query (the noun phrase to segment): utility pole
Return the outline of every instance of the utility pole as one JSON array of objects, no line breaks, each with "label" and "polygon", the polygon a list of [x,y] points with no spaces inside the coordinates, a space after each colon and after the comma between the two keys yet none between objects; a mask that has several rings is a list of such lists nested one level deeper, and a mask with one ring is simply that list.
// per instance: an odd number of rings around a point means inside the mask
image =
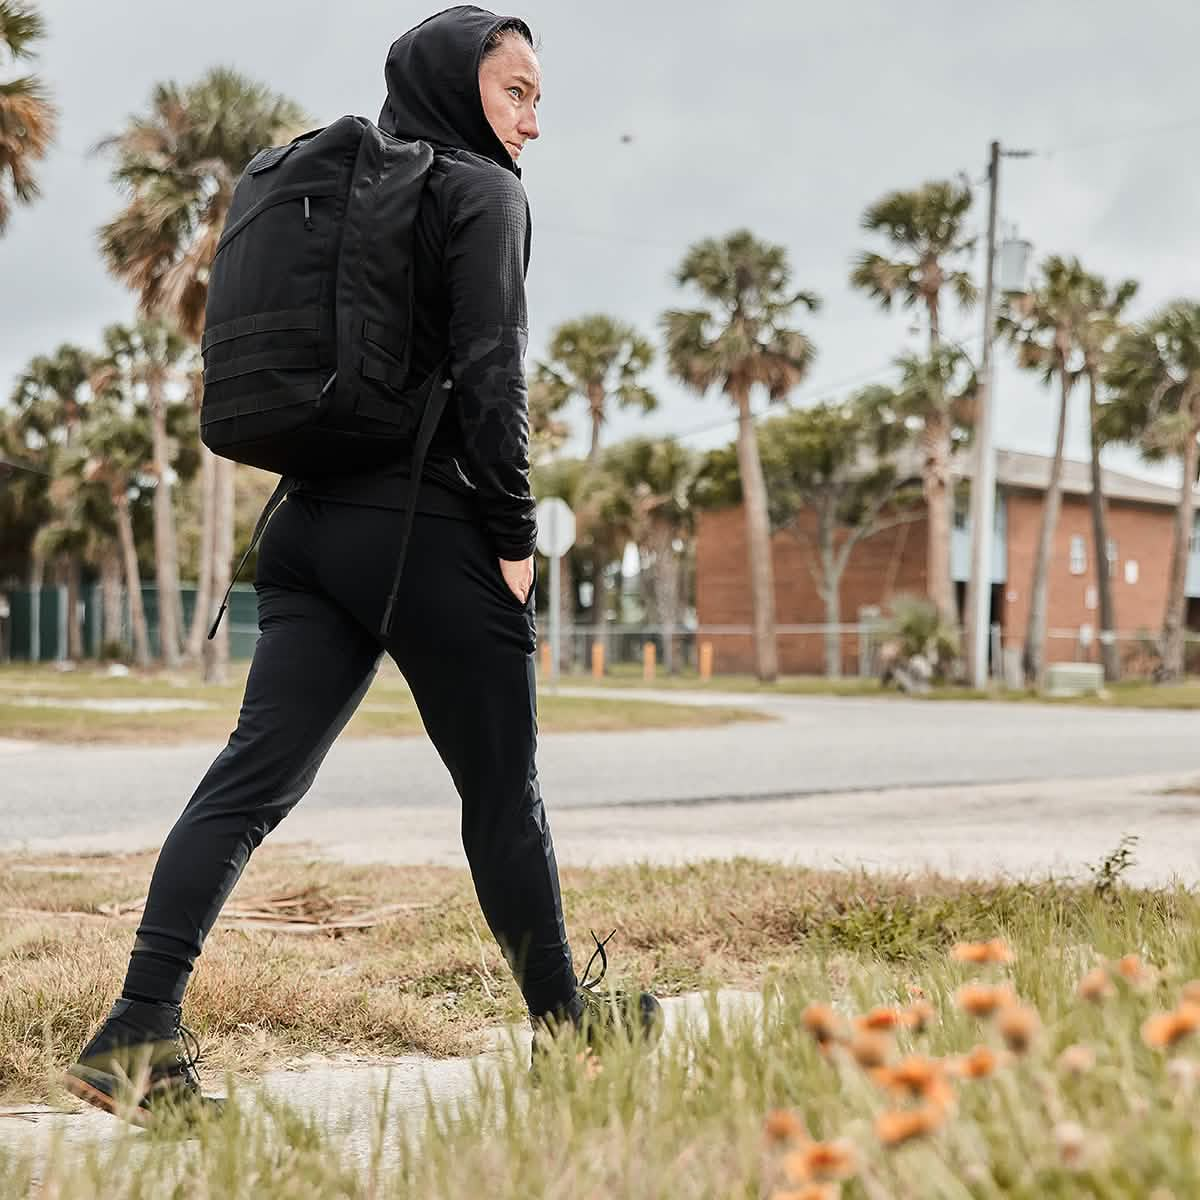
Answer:
[{"label": "utility pole", "polygon": [[992,409],[992,346],[994,338],[994,273],[1000,153],[1000,142],[993,141],[990,148],[988,225],[985,263],[984,328],[974,431],[974,470],[970,488],[971,560],[967,599],[967,628],[969,635],[971,686],[977,689],[987,688],[988,680],[988,656],[990,636],[990,613],[995,497],[995,460]]},{"label": "utility pole", "polygon": [[[998,140],[990,145],[988,230],[986,251],[983,344],[978,381],[974,449],[974,465],[970,496],[971,560],[964,625],[968,634],[971,685],[979,690],[987,687],[996,477],[994,433],[993,359],[997,211],[1000,158],[1029,158],[1034,152],[1027,150],[1002,150]],[[1014,266],[1008,254],[1006,274],[1020,277],[1002,279],[1001,286],[1009,291],[1023,289],[1028,243],[1010,240],[1005,247],[1018,250],[1019,263]]]}]

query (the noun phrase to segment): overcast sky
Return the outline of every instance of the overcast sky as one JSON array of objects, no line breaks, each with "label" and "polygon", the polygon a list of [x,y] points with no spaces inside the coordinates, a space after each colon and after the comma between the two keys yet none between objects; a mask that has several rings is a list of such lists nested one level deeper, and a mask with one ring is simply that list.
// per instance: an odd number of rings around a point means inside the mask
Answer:
[{"label": "overcast sky", "polygon": [[[819,348],[818,362],[794,402],[842,396],[860,383],[886,378],[889,360],[916,341],[904,316],[887,317],[846,285],[852,256],[873,242],[858,229],[862,210],[886,191],[964,172],[981,183],[991,138],[1039,155],[1003,164],[1000,214],[1044,253],[1078,254],[1090,270],[1142,281],[1135,315],[1177,296],[1199,297],[1200,99],[1196,70],[1200,7],[1192,0],[1011,0],[1005,5],[926,0],[680,2],[533,0],[520,10],[540,37],[544,79],[542,138],[521,157],[535,222],[529,286],[533,358],[557,322],[590,311],[610,312],[655,333],[659,313],[685,301],[670,275],[691,240],[744,227],[788,247],[797,284],[823,296],[823,310],[801,322]],[[131,295],[107,277],[95,249],[95,230],[119,205],[104,163],[88,149],[146,105],[156,80],[192,81],[213,65],[228,64],[296,99],[320,125],[348,111],[375,117],[382,97],[382,65],[390,41],[434,9],[381,0],[44,0],[50,31],[38,65],[63,113],[58,144],[40,173],[45,196],[33,208],[18,210],[0,247],[0,387],[6,392],[26,359],[68,340],[94,344],[103,325],[132,315]],[[672,431],[699,447],[730,438],[725,400],[688,394],[654,370],[662,407],[652,416],[616,415],[607,436]],[[999,443],[1010,448],[1050,451],[1053,397],[1003,360],[997,382]],[[948,323],[952,337],[979,337],[979,316],[955,314]],[[1073,408],[1070,453],[1086,455],[1084,411]],[[979,186],[972,220],[982,229],[987,196]],[[1139,470],[1132,455],[1117,452],[1112,465]]]}]

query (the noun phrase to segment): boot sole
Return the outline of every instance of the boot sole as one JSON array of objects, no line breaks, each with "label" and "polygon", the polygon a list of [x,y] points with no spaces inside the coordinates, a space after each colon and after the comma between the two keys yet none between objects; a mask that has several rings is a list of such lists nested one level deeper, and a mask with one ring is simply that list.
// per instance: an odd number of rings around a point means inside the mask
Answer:
[{"label": "boot sole", "polygon": [[113,1098],[76,1076],[68,1074],[64,1078],[64,1083],[68,1091],[77,1098],[90,1105],[141,1128],[148,1128],[152,1123],[153,1117],[142,1109],[123,1104],[118,1104]]}]

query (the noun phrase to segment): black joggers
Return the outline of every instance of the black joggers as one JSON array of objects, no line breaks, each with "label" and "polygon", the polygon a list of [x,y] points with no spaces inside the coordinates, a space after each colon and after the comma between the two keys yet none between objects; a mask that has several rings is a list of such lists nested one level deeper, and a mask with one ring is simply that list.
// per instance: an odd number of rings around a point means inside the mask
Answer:
[{"label": "black joggers", "polygon": [[384,643],[377,634],[393,570],[400,518],[395,511],[328,502],[294,492],[273,516],[261,544],[256,582],[260,633],[236,730],[206,774],[165,842],[156,866],[124,989],[124,995],[180,1004],[194,960],[251,853],[309,789],[328,750],[367,691],[383,652],[391,654],[410,687],[422,719],[461,796],[463,842],[483,913],[518,979],[532,1016],[572,1009],[577,987],[565,932],[556,862],[537,780],[533,596],[523,606],[507,587],[482,529],[472,522],[421,514],[416,516],[391,636]]}]

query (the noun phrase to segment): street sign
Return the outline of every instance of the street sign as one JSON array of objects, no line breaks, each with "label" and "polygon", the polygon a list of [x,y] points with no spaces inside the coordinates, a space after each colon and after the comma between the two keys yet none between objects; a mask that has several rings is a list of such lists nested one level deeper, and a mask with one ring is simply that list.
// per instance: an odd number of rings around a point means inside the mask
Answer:
[{"label": "street sign", "polygon": [[544,555],[552,559],[560,557],[574,545],[576,534],[576,521],[575,514],[565,501],[557,497],[551,497],[541,501],[537,506],[536,514],[538,529],[537,548]]}]

